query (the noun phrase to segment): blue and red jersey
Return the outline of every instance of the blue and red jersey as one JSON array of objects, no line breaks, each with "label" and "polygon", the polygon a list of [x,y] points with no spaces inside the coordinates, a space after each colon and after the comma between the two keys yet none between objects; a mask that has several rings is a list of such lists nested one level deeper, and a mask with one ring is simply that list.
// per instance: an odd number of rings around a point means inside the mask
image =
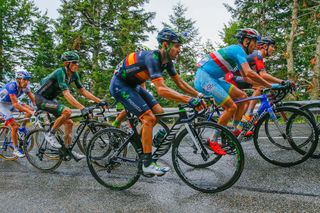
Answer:
[{"label": "blue and red jersey", "polygon": [[252,70],[256,71],[258,73],[262,72],[260,71],[265,71],[265,67],[263,59],[263,57],[260,51],[257,50],[255,51],[249,55],[247,57],[248,62]]},{"label": "blue and red jersey", "polygon": [[12,103],[11,100],[10,95],[16,95],[17,98],[24,94],[24,93],[26,94],[30,92],[31,91],[29,86],[28,86],[25,88],[20,90],[19,91],[18,86],[16,81],[12,82],[10,82],[3,86],[0,90],[0,102],[5,103]]}]

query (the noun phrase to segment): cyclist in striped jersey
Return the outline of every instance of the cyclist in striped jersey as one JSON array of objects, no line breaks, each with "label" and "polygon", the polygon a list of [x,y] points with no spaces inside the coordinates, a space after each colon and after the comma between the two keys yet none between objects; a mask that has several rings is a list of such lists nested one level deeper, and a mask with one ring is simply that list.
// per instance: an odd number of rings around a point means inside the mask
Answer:
[{"label": "cyclist in striped jersey", "polygon": [[[226,81],[225,78],[228,73],[237,72],[240,70],[241,75],[251,83],[254,82],[262,86],[269,88],[273,87],[274,89],[281,86],[277,84],[273,85],[267,82],[251,69],[247,60],[247,54],[251,54],[256,48],[256,44],[260,37],[259,33],[255,30],[250,28],[240,30],[236,35],[239,44],[231,45],[214,52],[212,52],[204,59],[198,63],[198,69],[195,78],[195,88],[202,93],[209,96],[213,96],[217,104],[223,107],[224,111],[218,121],[219,124],[226,126],[229,121],[234,117],[234,122],[233,124],[235,128],[234,134],[238,136],[241,132],[239,123],[248,106],[246,102],[236,105],[233,100],[247,97],[246,93]],[[216,142],[218,134],[217,132],[211,139],[207,139],[210,145]]]}]

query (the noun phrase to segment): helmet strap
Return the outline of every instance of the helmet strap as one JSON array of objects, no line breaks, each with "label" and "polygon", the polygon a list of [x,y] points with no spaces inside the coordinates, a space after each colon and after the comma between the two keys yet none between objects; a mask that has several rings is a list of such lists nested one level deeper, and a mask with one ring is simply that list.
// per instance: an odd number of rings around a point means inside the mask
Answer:
[{"label": "helmet strap", "polygon": [[269,45],[267,45],[266,52],[266,56],[269,56],[269,51],[268,53]]},{"label": "helmet strap", "polygon": [[247,38],[249,39],[249,43],[248,41],[245,47],[244,45],[245,51],[248,55],[249,53],[249,46],[251,42],[251,39]]}]

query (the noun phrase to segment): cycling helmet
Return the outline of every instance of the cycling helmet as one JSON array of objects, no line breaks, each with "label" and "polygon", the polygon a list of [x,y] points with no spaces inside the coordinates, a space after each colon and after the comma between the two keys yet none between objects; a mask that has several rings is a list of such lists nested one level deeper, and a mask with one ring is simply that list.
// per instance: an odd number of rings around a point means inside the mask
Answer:
[{"label": "cycling helmet", "polygon": [[254,29],[250,28],[247,28],[239,30],[235,36],[238,40],[240,42],[242,42],[244,38],[248,38],[258,40],[256,41],[260,41],[261,37],[259,33],[259,32]]},{"label": "cycling helmet", "polygon": [[258,45],[263,45],[264,44],[271,45],[275,45],[276,44],[275,39],[274,41],[271,37],[267,36],[266,37],[262,37],[260,41],[257,42]]},{"label": "cycling helmet", "polygon": [[61,60],[64,62],[79,61],[80,57],[79,56],[75,51],[66,51],[68,52],[64,52],[61,56]]},{"label": "cycling helmet", "polygon": [[17,71],[15,74],[15,78],[18,79],[23,79],[30,80],[31,78],[31,76],[29,72],[25,70],[20,70],[22,71]]},{"label": "cycling helmet", "polygon": [[164,28],[158,33],[157,37],[157,41],[161,44],[164,41],[172,42],[177,43],[182,43],[182,39],[180,35],[172,30],[168,28]]}]

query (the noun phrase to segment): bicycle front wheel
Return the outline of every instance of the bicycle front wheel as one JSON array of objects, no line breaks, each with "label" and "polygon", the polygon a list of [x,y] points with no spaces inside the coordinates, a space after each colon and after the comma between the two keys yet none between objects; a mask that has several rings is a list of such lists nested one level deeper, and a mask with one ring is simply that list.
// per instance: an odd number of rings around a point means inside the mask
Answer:
[{"label": "bicycle front wheel", "polygon": [[[210,122],[195,123],[195,138],[199,138],[201,141],[194,141],[186,129],[179,134],[174,142],[172,150],[172,159],[175,170],[181,179],[190,187],[199,191],[209,193],[216,193],[227,189],[233,185],[239,178],[244,168],[244,154],[241,145],[235,136],[226,128],[218,124]],[[218,156],[212,152],[208,145],[205,144],[208,138],[211,137],[215,130],[220,132],[220,136],[217,140],[227,153],[225,156]],[[202,143],[208,154],[207,159],[202,156],[203,152],[199,150],[195,150],[195,147],[202,147],[194,143]]]},{"label": "bicycle front wheel", "polygon": [[[287,167],[299,164],[307,160],[314,151],[318,142],[318,133],[316,130],[316,126],[312,118],[305,112],[296,108],[290,107],[279,107],[274,110],[275,117],[271,118],[269,113],[264,115],[259,121],[255,128],[254,143],[256,149],[262,158],[271,163],[280,166]],[[260,127],[264,125],[264,129]]]},{"label": "bicycle front wheel", "polygon": [[[52,171],[59,167],[62,162],[62,159],[59,154],[59,150],[51,146],[45,139],[45,133],[48,131],[45,129],[32,129],[27,135],[23,145],[23,149],[25,153],[26,157],[30,164],[37,168],[38,169],[44,171]],[[32,149],[30,149],[30,144],[26,143],[30,140],[32,144],[33,143]]]},{"label": "bicycle front wheel", "polygon": [[93,176],[98,182],[104,186],[113,190],[123,190],[128,188],[132,186],[139,178],[141,173],[142,165],[137,152],[134,148],[129,141],[129,135],[125,132],[119,129],[113,128],[105,128],[96,133],[91,140],[88,145],[86,153],[87,153],[87,163],[90,171]]},{"label": "bicycle front wheel", "polygon": [[13,146],[11,138],[11,132],[10,128],[6,126],[2,126],[1,128],[0,126],[0,157],[4,159],[5,160],[16,160],[17,158],[17,156],[13,155]]}]

